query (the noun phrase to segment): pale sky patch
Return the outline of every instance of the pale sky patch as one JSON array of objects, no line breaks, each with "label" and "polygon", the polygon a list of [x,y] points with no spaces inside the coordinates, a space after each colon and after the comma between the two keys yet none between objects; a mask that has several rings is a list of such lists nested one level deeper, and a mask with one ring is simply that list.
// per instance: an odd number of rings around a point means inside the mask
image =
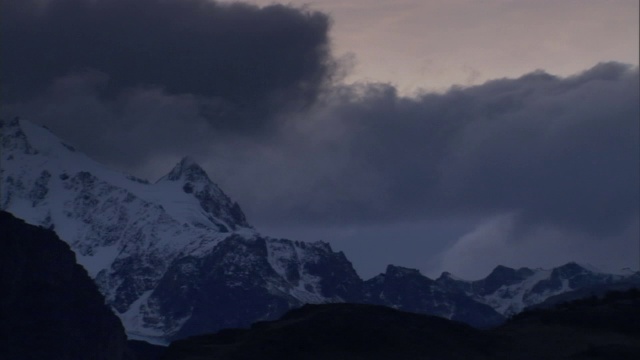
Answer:
[{"label": "pale sky patch", "polygon": [[[528,1],[508,0],[437,0],[433,1],[411,0],[399,1],[377,0],[322,0],[291,0],[286,3],[329,13],[333,19],[332,39],[336,56],[354,53],[357,63],[347,82],[366,81],[393,83],[405,95],[420,89],[442,91],[453,85],[475,85],[491,79],[519,76],[539,68],[559,76],[571,75],[602,61],[615,61],[638,65],[640,2],[633,0],[569,0],[565,1],[545,0]],[[273,0],[248,0],[259,5],[273,4]]]}]

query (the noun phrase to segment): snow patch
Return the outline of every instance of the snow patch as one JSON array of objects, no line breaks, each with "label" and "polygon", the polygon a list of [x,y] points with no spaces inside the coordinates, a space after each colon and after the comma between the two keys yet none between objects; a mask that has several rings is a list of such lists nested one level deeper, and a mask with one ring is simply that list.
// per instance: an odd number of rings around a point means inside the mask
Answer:
[{"label": "snow patch", "polygon": [[83,255],[76,252],[76,258],[79,263],[83,264],[88,273],[91,278],[95,278],[100,271],[104,269],[108,269],[119,254],[119,244],[115,244],[110,246],[96,248],[96,249],[93,255]]}]

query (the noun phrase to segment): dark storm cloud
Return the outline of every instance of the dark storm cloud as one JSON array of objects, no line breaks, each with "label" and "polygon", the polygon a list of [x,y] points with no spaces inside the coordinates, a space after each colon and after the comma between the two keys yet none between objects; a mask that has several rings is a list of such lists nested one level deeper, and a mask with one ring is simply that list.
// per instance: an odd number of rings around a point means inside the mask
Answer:
[{"label": "dark storm cloud", "polygon": [[533,74],[514,81],[497,82],[486,86],[487,95],[477,111],[486,114],[464,128],[451,145],[455,150],[449,154],[442,165],[441,192],[444,201],[450,201],[454,206],[463,204],[482,209],[512,209],[520,212],[521,219],[530,224],[560,224],[600,234],[621,230],[638,215],[639,206],[640,136],[639,85],[637,68],[633,70],[618,64],[602,64],[578,76],[566,79],[559,79],[543,74]]},{"label": "dark storm cloud", "polygon": [[43,95],[14,108],[26,118],[39,119],[75,145],[102,161],[141,175],[162,176],[181,156],[189,154],[201,159],[213,178],[241,203],[251,218],[276,227],[291,224],[364,225],[456,218],[477,219],[508,213],[515,214],[519,231],[542,226],[603,235],[622,231],[639,212],[639,69],[616,63],[604,63],[574,77],[560,78],[538,71],[516,79],[503,79],[468,88],[454,88],[445,93],[403,98],[391,85],[377,84],[328,87],[315,105],[305,111],[287,115],[288,119],[270,138],[239,137],[213,130],[199,111],[201,101],[195,95],[173,95],[156,88],[131,90],[114,99],[104,100],[99,93],[109,78],[103,73],[89,72],[58,79]]},{"label": "dark storm cloud", "polygon": [[[604,63],[573,77],[561,78],[539,71],[514,79],[500,79],[476,86],[410,97],[401,96],[393,86],[385,84],[330,85],[336,69],[329,47],[327,15],[279,6],[260,8],[242,4],[224,5],[202,0],[75,0],[23,1],[12,0],[2,3],[2,86],[5,116],[17,114],[49,127],[70,143],[109,165],[141,175],[159,176],[184,154],[201,159],[213,178],[242,204],[250,219],[282,227],[292,224],[370,226],[416,221],[437,221],[442,218],[475,219],[514,214],[520,229],[545,226],[602,235],[620,232],[638,215],[639,183],[639,69],[616,63]],[[270,136],[243,136],[268,132]]]},{"label": "dark storm cloud", "polygon": [[328,47],[329,18],[324,14],[278,5],[261,8],[241,3],[224,4],[205,0],[7,0],[2,4],[2,99],[11,103],[27,100],[46,92],[56,79],[87,71],[103,73],[107,79],[98,93],[105,100],[123,96],[123,91],[142,88],[158,88],[170,95],[193,95],[199,100],[199,113],[217,128],[250,131],[264,130],[275,114],[285,109],[302,107],[312,102],[323,83],[331,77],[333,66]]},{"label": "dark storm cloud", "polygon": [[[516,79],[503,79],[468,88],[454,88],[443,94],[426,94],[413,98],[399,96],[394,88],[388,85],[349,86],[337,89],[304,119],[312,124],[290,135],[292,142],[281,147],[287,166],[278,172],[278,163],[270,163],[264,174],[278,179],[283,195],[264,202],[264,211],[275,204],[289,209],[283,217],[314,222],[353,223],[385,222],[451,216],[489,216],[502,213],[517,213],[522,226],[546,225],[601,234],[618,231],[638,215],[639,183],[639,90],[638,69],[615,63],[604,63],[574,77],[560,78],[538,71]],[[277,194],[273,187],[261,190]]]}]

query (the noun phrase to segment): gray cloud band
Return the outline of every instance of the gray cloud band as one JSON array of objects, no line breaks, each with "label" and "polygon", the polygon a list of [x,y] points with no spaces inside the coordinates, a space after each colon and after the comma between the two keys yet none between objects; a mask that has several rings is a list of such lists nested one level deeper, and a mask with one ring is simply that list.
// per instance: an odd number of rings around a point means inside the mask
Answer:
[{"label": "gray cloud band", "polygon": [[200,113],[214,126],[228,130],[240,129],[244,132],[263,130],[274,113],[287,107],[294,108],[303,107],[314,99],[323,82],[330,78],[333,66],[330,62],[328,43],[329,18],[324,14],[278,5],[261,8],[243,3],[221,3],[204,0],[59,0],[44,1],[29,0],[9,0],[2,3],[2,98],[11,101],[23,100],[42,93],[56,78],[89,71],[98,71],[109,76],[98,94],[105,98],[116,98],[127,89],[143,87],[159,87],[169,94],[189,94],[199,97]]},{"label": "gray cloud band", "polygon": [[[6,108],[46,124],[82,149],[115,166],[136,169],[167,165],[161,160],[189,154],[205,159],[214,179],[238,199],[248,213],[274,223],[356,224],[446,217],[485,216],[507,212],[518,213],[521,227],[547,225],[598,234],[613,234],[622,230],[638,214],[639,118],[638,68],[606,62],[573,77],[561,78],[538,71],[516,79],[503,79],[468,88],[454,88],[445,93],[405,97],[398,95],[394,87],[386,84],[330,85],[335,63],[328,48],[328,17],[284,7],[257,8],[243,5],[224,6],[197,1],[164,1],[158,10],[129,10],[128,1],[95,2],[54,0],[51,12],[26,15],[21,2],[8,2],[15,19],[4,25],[3,46],[16,46],[28,38],[37,42],[21,53],[63,42],[64,29],[47,35],[35,28],[64,21],[89,34],[115,28],[122,11],[134,11],[120,20],[145,35],[127,50],[110,59],[82,53],[93,48],[81,39],[72,42],[79,49],[51,46],[57,66],[8,80],[11,104]],[[107,24],[104,28],[57,14],[67,7],[78,6],[83,10],[113,2],[94,22]],[[19,65],[17,56],[3,64],[3,78],[10,65],[21,75],[38,66],[39,58]],[[162,26],[174,24],[180,19],[196,29],[173,34]],[[236,72],[217,71],[206,62],[229,64]],[[150,68],[138,74],[141,59]],[[148,6],[157,1],[145,0],[136,3]],[[259,129],[270,136],[252,136]],[[145,52],[137,46],[149,42]],[[212,11],[202,16],[202,8]],[[106,48],[116,51],[121,45]]]}]

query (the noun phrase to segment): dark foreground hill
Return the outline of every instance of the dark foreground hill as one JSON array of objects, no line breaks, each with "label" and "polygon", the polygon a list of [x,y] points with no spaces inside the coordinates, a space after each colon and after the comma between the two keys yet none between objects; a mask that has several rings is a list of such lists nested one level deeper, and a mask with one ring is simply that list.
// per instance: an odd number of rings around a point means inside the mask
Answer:
[{"label": "dark foreground hill", "polygon": [[624,291],[612,291],[601,297],[595,295],[557,305],[552,309],[536,309],[518,314],[504,325],[492,331],[496,335],[505,337],[510,344],[508,348],[511,353],[521,352],[519,359],[640,359],[640,292],[637,288]]},{"label": "dark foreground hill", "polygon": [[435,358],[464,359],[481,354],[489,355],[494,345],[491,337],[465,324],[451,321],[442,318],[399,311],[384,306],[355,304],[324,304],[320,305],[307,305],[289,312],[279,320],[254,324],[250,329],[225,330],[213,335],[198,336],[172,343],[164,358],[169,359],[360,359],[424,359],[426,354]]},{"label": "dark foreground hill", "polygon": [[0,359],[67,359],[71,360],[82,359],[109,360],[130,359],[124,329],[119,320],[104,303],[104,299],[84,268],[76,263],[74,254],[67,245],[56,236],[54,232],[26,224],[8,213],[0,211],[0,288],[2,292],[0,298]]},{"label": "dark foreground hill", "polygon": [[640,359],[640,293],[637,289],[624,292],[611,293],[603,298],[595,297],[563,304],[553,309],[529,311],[511,319],[503,326],[490,330],[478,330],[461,323],[435,317],[404,312],[380,306],[347,304],[308,305],[288,313],[281,320],[255,323],[250,329],[229,329],[211,335],[199,336],[173,342],[162,359],[169,360],[227,359],[402,359]]}]

